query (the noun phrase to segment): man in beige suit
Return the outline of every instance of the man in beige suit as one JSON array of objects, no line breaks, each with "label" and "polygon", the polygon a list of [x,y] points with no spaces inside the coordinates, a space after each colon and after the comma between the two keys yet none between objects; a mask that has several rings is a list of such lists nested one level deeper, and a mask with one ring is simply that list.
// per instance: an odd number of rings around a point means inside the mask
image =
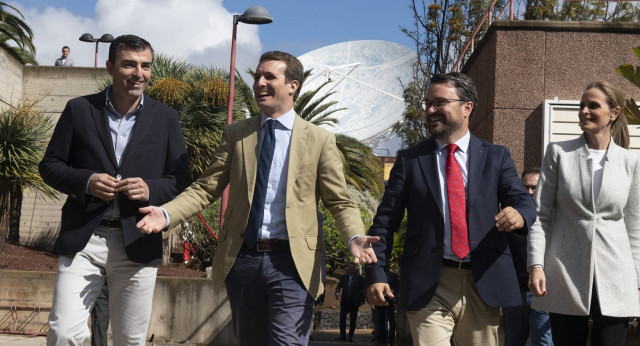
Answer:
[{"label": "man in beige suit", "polygon": [[313,302],[321,293],[322,272],[321,267],[324,241],[318,229],[317,212],[319,200],[330,210],[345,242],[356,261],[368,263],[377,261],[370,244],[380,238],[366,236],[359,210],[351,200],[345,182],[342,162],[333,135],[307,122],[294,113],[293,105],[300,91],[304,70],[299,60],[285,52],[267,52],[261,56],[254,78],[253,91],[262,115],[231,124],[225,128],[222,140],[214,155],[213,163],[195,183],[172,201],[162,206],[142,208],[140,212],[148,214],[137,224],[142,232],[149,233],[176,226],[217,199],[228,183],[230,199],[224,215],[224,223],[219,233],[219,245],[213,261],[213,278],[216,288],[225,283],[231,307],[235,334],[239,345],[306,345],[308,341]]}]

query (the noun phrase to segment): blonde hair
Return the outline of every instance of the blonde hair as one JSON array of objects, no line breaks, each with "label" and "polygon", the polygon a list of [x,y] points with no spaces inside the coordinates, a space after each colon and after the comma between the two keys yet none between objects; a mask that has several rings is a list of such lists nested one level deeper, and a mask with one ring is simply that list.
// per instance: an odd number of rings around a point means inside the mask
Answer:
[{"label": "blonde hair", "polygon": [[595,88],[603,92],[607,99],[607,103],[611,109],[615,109],[616,107],[620,107],[620,114],[612,121],[611,128],[611,135],[615,143],[619,146],[628,149],[630,144],[629,132],[628,129],[626,116],[624,115],[625,101],[625,97],[621,90],[609,83],[604,81],[596,81],[588,84],[585,90],[585,92],[590,89]]}]

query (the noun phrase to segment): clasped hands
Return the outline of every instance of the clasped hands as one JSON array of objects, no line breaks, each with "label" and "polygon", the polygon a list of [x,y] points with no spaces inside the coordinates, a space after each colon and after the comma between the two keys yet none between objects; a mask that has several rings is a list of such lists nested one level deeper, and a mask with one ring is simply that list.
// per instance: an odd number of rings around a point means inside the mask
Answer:
[{"label": "clasped hands", "polygon": [[141,201],[147,201],[149,196],[149,190],[145,181],[139,177],[127,178],[122,180],[111,176],[105,173],[95,173],[90,177],[88,187],[88,193],[96,197],[106,201],[110,201],[117,198],[118,193],[122,192],[127,197],[132,200]]}]

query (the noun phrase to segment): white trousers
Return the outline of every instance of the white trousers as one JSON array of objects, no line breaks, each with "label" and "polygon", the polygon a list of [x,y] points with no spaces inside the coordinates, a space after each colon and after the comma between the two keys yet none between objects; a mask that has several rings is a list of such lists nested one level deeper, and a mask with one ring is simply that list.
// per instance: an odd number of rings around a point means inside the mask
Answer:
[{"label": "white trousers", "polygon": [[157,270],[156,266],[141,264],[130,261],[125,252],[122,230],[98,226],[85,248],[74,256],[59,256],[58,269],[55,285],[52,309],[49,315],[49,330],[47,336],[47,346],[56,346],[83,345],[84,341],[90,337],[88,318],[103,285],[106,279],[110,291],[109,298],[109,306],[113,345],[144,345],[150,318]]}]

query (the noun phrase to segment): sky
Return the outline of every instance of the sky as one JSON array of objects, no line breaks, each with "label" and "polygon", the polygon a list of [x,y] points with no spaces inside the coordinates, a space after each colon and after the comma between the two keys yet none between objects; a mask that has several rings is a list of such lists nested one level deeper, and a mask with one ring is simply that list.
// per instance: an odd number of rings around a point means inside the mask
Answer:
[{"label": "sky", "polygon": [[[193,64],[229,69],[233,14],[240,14],[253,5],[261,5],[269,11],[275,21],[266,25],[252,25],[239,23],[237,30],[237,68],[241,71],[255,67],[260,54],[269,50],[282,50],[297,56],[328,45],[353,40],[385,40],[411,46],[411,42],[400,30],[400,25],[407,25],[411,19],[407,0],[327,0],[319,1],[297,0],[183,0],[22,0],[6,2],[19,9],[34,32],[34,41],[37,52],[36,57],[40,65],[52,65],[59,56],[63,45],[69,46],[76,66],[93,67],[95,60],[95,44],[77,40],[84,33],[90,33],[96,38],[107,32],[115,37],[124,34],[135,34],[149,40],[156,52]],[[104,67],[108,51],[108,43],[99,43],[98,67]]]}]

